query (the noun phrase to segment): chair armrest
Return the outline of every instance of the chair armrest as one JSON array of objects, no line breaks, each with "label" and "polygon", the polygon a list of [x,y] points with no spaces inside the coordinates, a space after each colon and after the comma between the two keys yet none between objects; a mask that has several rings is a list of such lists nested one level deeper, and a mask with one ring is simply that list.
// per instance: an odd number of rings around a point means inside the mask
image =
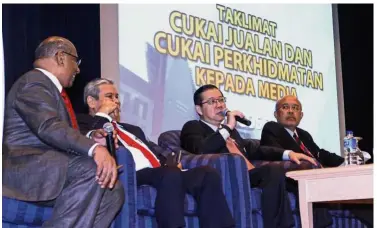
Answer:
[{"label": "chair armrest", "polygon": [[227,201],[236,223],[236,227],[252,227],[252,221],[251,212],[252,208],[251,191],[248,172],[245,160],[240,155],[228,154],[213,154],[197,155],[185,153],[182,157],[181,161],[183,169],[188,169],[203,166],[209,166],[215,168],[220,174],[222,181],[223,190]]},{"label": "chair armrest", "polygon": [[121,210],[122,210],[122,213],[118,213],[116,217],[111,226],[111,228],[131,227],[135,227],[137,223],[137,212],[136,208],[137,198],[137,187],[136,176],[135,163],[132,156],[131,152],[127,149],[121,146],[117,149],[116,153],[117,159],[117,165],[124,165],[118,169],[118,179],[122,184],[124,188],[125,196],[125,200]]},{"label": "chair armrest", "polygon": [[298,170],[315,169],[320,168],[318,161],[316,166],[307,161],[301,161],[301,164],[299,165],[291,161],[275,161],[257,160],[252,160],[251,163],[256,167],[260,167],[264,165],[271,164],[281,166],[288,172],[289,171]]}]

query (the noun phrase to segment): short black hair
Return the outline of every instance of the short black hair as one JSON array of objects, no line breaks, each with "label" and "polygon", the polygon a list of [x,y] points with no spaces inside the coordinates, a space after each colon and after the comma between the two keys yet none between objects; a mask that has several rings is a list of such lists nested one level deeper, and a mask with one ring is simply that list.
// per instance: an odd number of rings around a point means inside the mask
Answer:
[{"label": "short black hair", "polygon": [[202,86],[196,90],[193,96],[194,104],[197,105],[201,105],[202,101],[202,99],[201,94],[206,91],[209,90],[215,89],[219,90],[222,96],[223,96],[223,94],[219,88],[214,85],[210,84],[207,84]]}]

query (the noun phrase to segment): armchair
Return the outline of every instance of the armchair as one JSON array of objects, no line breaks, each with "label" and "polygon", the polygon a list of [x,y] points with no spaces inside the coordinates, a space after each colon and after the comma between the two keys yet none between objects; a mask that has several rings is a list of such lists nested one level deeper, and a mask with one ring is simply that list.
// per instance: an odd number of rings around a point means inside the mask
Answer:
[{"label": "armchair", "polygon": [[[259,188],[250,188],[246,166],[243,170],[234,170],[239,165],[234,163],[228,164],[224,164],[229,161],[223,160],[222,163],[216,164],[212,164],[212,166],[218,169],[222,175],[223,181],[229,181],[233,183],[243,182],[242,188],[237,186],[233,189],[235,185],[230,185],[223,183],[224,187],[224,192],[227,198],[229,206],[231,205],[233,215],[236,221],[236,227],[248,227],[263,228],[263,224],[261,206],[261,196],[262,190]],[[335,208],[330,210],[333,221],[332,227],[345,227],[349,228],[358,227],[367,227],[348,210],[343,210],[339,205]],[[165,149],[172,151],[177,151],[182,150],[180,146],[180,130],[171,130],[161,134],[158,140],[158,144]],[[252,161],[252,164],[257,167],[272,163],[276,165],[283,166],[286,171],[306,169],[319,168],[305,161],[298,165],[289,161],[259,161]],[[218,156],[218,158],[225,156],[236,157],[239,159],[241,157],[228,154],[198,155],[193,155],[188,152],[184,152],[184,158],[188,161],[196,163],[196,165],[206,165],[212,162],[209,158]],[[298,201],[293,193],[288,193],[292,210],[294,215],[295,223],[297,228],[301,227],[301,223],[299,214]],[[259,147],[259,140],[253,139],[249,139],[254,147]],[[250,213],[253,216],[251,217],[252,225],[247,222],[237,220],[245,218],[248,222],[250,219],[242,216],[249,216]],[[224,176],[222,170],[225,166],[227,172],[232,173],[231,178]],[[231,200],[234,195],[235,189],[241,197],[235,201]],[[239,203],[237,200],[243,200],[243,203]],[[245,167],[245,163],[240,161],[243,165]],[[236,208],[241,206],[243,208]],[[205,157],[209,159],[204,159]]]},{"label": "armchair", "polygon": [[[250,186],[248,179],[246,163],[241,156],[228,154],[220,155],[194,155],[182,150],[183,152],[181,162],[183,169],[187,169],[201,166],[208,165],[217,169],[221,175],[224,192],[226,192],[226,199],[236,220],[236,227],[240,227],[247,228],[252,227],[251,214],[247,212],[251,209]],[[154,203],[156,195],[155,189],[149,186],[142,186],[138,188],[138,214],[139,228],[144,227],[156,227],[154,216]],[[196,210],[197,206],[194,198],[190,195],[186,193],[185,206],[185,218],[187,227],[190,228],[199,227],[199,223]],[[164,148],[151,142],[149,143],[153,150],[160,150],[164,154],[170,153],[173,151],[179,151],[179,148],[169,147]]]},{"label": "armchair", "polygon": [[[28,202],[21,201],[3,196],[2,199],[2,227],[7,228],[28,228],[32,227],[35,228],[42,227],[42,224],[50,218],[54,207],[48,206],[43,206]],[[121,216],[119,213],[111,225],[112,228],[131,227],[136,227],[136,202],[135,204],[136,197],[135,193],[136,185],[135,168],[132,156],[128,150],[120,150],[117,154],[117,161],[125,165],[120,169],[119,178],[123,183],[128,183],[128,186],[125,186],[125,203],[121,209],[127,211],[127,216]]]}]

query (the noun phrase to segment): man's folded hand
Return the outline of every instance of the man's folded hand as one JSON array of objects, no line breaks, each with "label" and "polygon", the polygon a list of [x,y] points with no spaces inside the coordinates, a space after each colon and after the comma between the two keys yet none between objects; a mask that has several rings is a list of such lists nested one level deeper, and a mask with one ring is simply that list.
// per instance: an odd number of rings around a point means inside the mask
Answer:
[{"label": "man's folded hand", "polygon": [[113,188],[116,182],[118,173],[117,166],[115,161],[106,148],[102,146],[96,146],[95,150],[94,151],[94,161],[96,162],[97,166],[96,179],[101,186],[101,188]]}]

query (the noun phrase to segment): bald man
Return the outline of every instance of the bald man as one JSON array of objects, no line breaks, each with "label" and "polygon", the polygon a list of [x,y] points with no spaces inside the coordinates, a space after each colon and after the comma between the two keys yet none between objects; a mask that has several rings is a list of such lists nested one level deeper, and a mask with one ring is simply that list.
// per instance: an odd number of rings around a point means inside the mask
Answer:
[{"label": "bald man", "polygon": [[[317,159],[324,167],[333,167],[341,165],[344,161],[344,158],[320,148],[314,141],[311,135],[306,131],[297,127],[303,117],[302,106],[299,100],[294,96],[285,96],[276,103],[274,115],[277,121],[278,122],[267,122],[263,127],[261,139],[261,145],[278,147],[287,150],[292,150]],[[289,154],[285,155],[289,157]]]},{"label": "bald man", "polygon": [[[72,86],[76,75],[80,72],[79,68],[80,62],[76,49],[70,41],[61,37],[49,37],[36,48],[35,53],[34,69],[21,76],[13,85],[6,99],[4,123],[3,162],[3,196],[14,199],[31,202],[43,205],[53,206],[53,212],[51,218],[43,224],[43,227],[81,227],[85,228],[96,227],[108,227],[124,202],[124,191],[122,185],[117,182],[117,174],[116,163],[105,147],[81,134],[69,99],[64,89]],[[101,132],[94,134],[100,138]]]}]

